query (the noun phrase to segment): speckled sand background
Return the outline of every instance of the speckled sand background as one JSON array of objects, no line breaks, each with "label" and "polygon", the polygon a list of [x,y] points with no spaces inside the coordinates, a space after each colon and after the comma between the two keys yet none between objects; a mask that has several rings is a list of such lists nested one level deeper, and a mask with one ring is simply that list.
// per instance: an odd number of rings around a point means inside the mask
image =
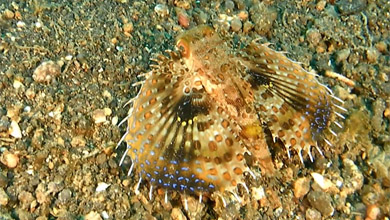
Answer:
[{"label": "speckled sand background", "polygon": [[[390,2],[386,0],[278,0],[264,0],[188,1],[184,0],[154,1],[111,0],[97,1],[1,0],[0,8],[0,219],[171,219],[382,219],[389,219],[390,211],[390,82]],[[174,192],[166,205],[160,191],[156,191],[152,202],[148,198],[148,184],[142,184],[138,195],[134,194],[135,176],[126,177],[129,161],[122,167],[118,167],[119,156],[125,146],[114,149],[126,127],[117,127],[118,122],[126,116],[128,108],[123,105],[138,92],[131,84],[142,79],[138,75],[149,70],[150,59],[154,53],[173,48],[175,37],[185,29],[204,23],[217,27],[235,40],[246,42],[258,38],[260,42],[270,42],[273,49],[288,52],[287,56],[301,63],[306,69],[316,71],[320,76],[320,81],[328,85],[345,103],[350,112],[344,124],[345,130],[341,132],[333,147],[325,152],[325,158],[319,157],[313,163],[307,162],[303,168],[296,154],[289,160],[283,148],[274,148],[272,153],[278,170],[275,175],[248,180],[250,195],[241,190],[242,204],[234,202],[223,208],[220,201],[206,198],[201,204],[196,199],[188,198],[189,210],[183,208],[183,197]],[[334,79],[335,73],[348,77],[351,81]],[[253,168],[258,176],[260,170]]]}]

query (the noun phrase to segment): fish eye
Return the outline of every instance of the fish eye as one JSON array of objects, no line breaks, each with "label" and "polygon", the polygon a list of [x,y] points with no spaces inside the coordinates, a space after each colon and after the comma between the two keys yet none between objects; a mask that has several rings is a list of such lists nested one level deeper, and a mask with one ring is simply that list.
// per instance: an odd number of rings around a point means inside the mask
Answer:
[{"label": "fish eye", "polygon": [[176,47],[177,45],[177,47],[180,51],[182,56],[184,57],[188,57],[189,55],[189,45],[187,41],[183,40],[179,40],[177,43]]}]

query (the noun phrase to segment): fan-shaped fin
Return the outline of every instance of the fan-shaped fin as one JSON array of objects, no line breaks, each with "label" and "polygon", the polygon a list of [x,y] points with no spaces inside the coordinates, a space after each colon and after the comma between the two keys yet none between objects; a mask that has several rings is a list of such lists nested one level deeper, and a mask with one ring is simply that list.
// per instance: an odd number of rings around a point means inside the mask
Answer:
[{"label": "fan-shaped fin", "polygon": [[243,56],[244,63],[248,68],[249,77],[248,80],[251,84],[255,92],[256,107],[262,121],[267,124],[272,133],[273,137],[281,139],[287,148],[293,148],[300,154],[302,149],[308,153],[312,146],[316,146],[317,142],[324,140],[324,134],[333,119],[334,109],[335,104],[333,103],[331,91],[326,87],[317,81],[315,74],[310,73],[306,71],[298,64],[290,60],[282,54],[272,50],[265,45],[259,45],[253,42],[246,50],[246,55]]},{"label": "fan-shaped fin", "polygon": [[129,149],[128,154],[134,162],[143,179],[148,179],[152,185],[188,193],[196,193],[233,190],[238,183],[243,183],[243,173],[249,170],[245,162],[244,155],[246,150],[242,145],[239,137],[231,129],[229,116],[222,110],[218,109],[217,102],[213,101],[203,87],[202,81],[194,74],[185,79],[171,73],[175,72],[182,73],[183,69],[175,69],[173,65],[169,71],[155,71],[145,83],[138,97],[133,106],[134,111],[128,122],[129,131],[125,139]]}]

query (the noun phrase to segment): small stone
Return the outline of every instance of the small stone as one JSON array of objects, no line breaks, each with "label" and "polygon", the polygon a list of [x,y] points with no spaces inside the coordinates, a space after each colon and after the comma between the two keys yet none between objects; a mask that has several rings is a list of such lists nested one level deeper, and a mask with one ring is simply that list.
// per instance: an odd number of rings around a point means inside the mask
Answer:
[{"label": "small stone", "polygon": [[314,29],[316,28],[312,28],[308,30],[307,30],[306,34],[306,38],[309,43],[310,44],[314,46],[318,45],[319,43],[322,39],[322,37],[319,31],[320,30]]},{"label": "small stone", "polygon": [[7,117],[8,117],[13,121],[18,122],[16,121],[20,121],[20,119],[21,119],[19,115],[20,115],[20,112],[23,107],[23,105],[19,103],[17,104],[16,104],[11,107],[7,108]]},{"label": "small stone", "polygon": [[106,189],[111,185],[104,182],[99,182],[97,188],[96,187],[96,192],[101,192],[106,190]]},{"label": "small stone", "polygon": [[50,200],[46,192],[44,184],[40,183],[35,191],[35,195],[38,203],[41,204],[47,204],[51,201]]},{"label": "small stone", "polygon": [[231,22],[231,27],[233,31],[238,32],[240,31],[242,27],[242,23],[239,18],[233,18]]},{"label": "small stone", "polygon": [[233,1],[231,0],[226,0],[225,2],[225,6],[226,10],[231,11],[233,10],[235,6]]},{"label": "small stone", "polygon": [[16,25],[17,25],[18,28],[24,28],[26,25],[26,23],[22,21],[18,21]]},{"label": "small stone", "polygon": [[35,95],[36,95],[33,89],[31,88],[30,88],[26,90],[25,93],[26,97],[31,100],[34,99]]},{"label": "small stone", "polygon": [[33,76],[34,81],[41,83],[48,83],[52,81],[56,76],[60,75],[61,71],[61,67],[56,63],[52,61],[45,61],[36,68],[34,72],[32,78]]},{"label": "small stone", "polygon": [[15,14],[14,13],[14,12],[8,9],[6,9],[3,13],[5,19],[9,19],[7,20],[13,19]]},{"label": "small stone", "polygon": [[188,28],[190,24],[190,20],[188,15],[185,10],[181,9],[177,9],[176,11],[178,19],[179,24],[184,28]]},{"label": "small stone", "polygon": [[306,210],[305,217],[306,220],[321,220],[321,213],[315,209],[310,208]]},{"label": "small stone", "polygon": [[380,209],[377,205],[373,204],[367,207],[366,214],[366,220],[375,220],[377,219],[379,214],[380,214]]},{"label": "small stone", "polygon": [[13,87],[16,89],[23,89],[24,87],[23,83],[20,81],[16,79],[13,81]]},{"label": "small stone", "polygon": [[104,109],[104,113],[106,116],[110,116],[112,114],[112,110],[109,108],[104,108],[103,111]]},{"label": "small stone", "polygon": [[322,175],[318,173],[313,172],[311,174],[316,184],[323,190],[327,192],[328,191],[332,191],[336,190],[337,192],[337,188],[334,183],[333,183],[327,178],[326,178]]},{"label": "small stone", "polygon": [[316,6],[316,9],[319,11],[323,11],[326,6],[327,2],[326,0],[322,0],[318,2]]},{"label": "small stone", "polygon": [[185,9],[187,10],[191,8],[191,1],[185,0],[175,0],[174,2],[175,6],[180,8]]},{"label": "small stone", "polygon": [[243,28],[243,32],[245,33],[249,33],[253,28],[254,25],[249,21],[246,21],[244,24]]},{"label": "small stone", "polygon": [[186,218],[181,210],[182,209],[177,208],[173,208],[171,214],[171,218],[174,220],[186,220]]},{"label": "small stone", "polygon": [[22,136],[21,130],[17,122],[16,121],[12,121],[9,129],[9,133],[12,137],[17,138],[21,138]]},{"label": "small stone", "polygon": [[90,212],[86,215],[84,219],[87,220],[102,220],[102,217],[99,215],[100,214],[94,211],[92,211]]},{"label": "small stone", "polygon": [[131,183],[132,182],[128,179],[124,179],[122,182],[122,184],[124,187],[128,187]]},{"label": "small stone", "polygon": [[93,119],[96,124],[98,124],[106,122],[106,115],[104,109],[98,109],[94,111],[93,110],[92,117]]},{"label": "small stone", "polygon": [[265,193],[264,188],[260,186],[261,187],[252,187],[251,190],[252,191],[251,195],[252,199],[257,201],[263,199],[265,197]]},{"label": "small stone", "polygon": [[207,14],[203,12],[203,11],[198,8],[195,8],[193,13],[193,17],[194,17],[196,23],[199,25],[207,23]]},{"label": "small stone", "polygon": [[302,198],[309,192],[310,188],[310,179],[305,177],[304,177],[297,179],[294,183],[294,194],[295,198]]},{"label": "small stone", "polygon": [[370,47],[372,48],[368,48],[366,53],[368,62],[371,63],[376,63],[377,60],[380,54],[379,52],[376,48]]},{"label": "small stone", "polygon": [[237,14],[237,15],[240,20],[243,21],[247,20],[247,19],[249,15],[247,11],[243,10],[241,11]]},{"label": "small stone", "polygon": [[344,61],[349,57],[350,53],[350,49],[346,48],[348,49],[343,49],[337,52],[336,57],[336,62],[339,63],[343,62]]},{"label": "small stone", "polygon": [[1,154],[0,161],[9,168],[14,168],[18,165],[19,161],[19,156],[16,154],[12,153],[7,150]]},{"label": "small stone", "polygon": [[83,135],[79,135],[77,136],[72,138],[71,142],[71,146],[74,147],[85,147],[86,143],[86,140],[85,140]]},{"label": "small stone", "polygon": [[108,213],[106,211],[102,211],[101,216],[105,219],[109,219],[110,218]]},{"label": "small stone", "polygon": [[20,11],[16,11],[15,14],[14,18],[18,20],[21,20],[22,19],[22,15],[21,15]]},{"label": "small stone", "polygon": [[169,15],[169,8],[164,4],[157,4],[154,9],[155,12],[161,17],[165,17]]},{"label": "small stone", "polygon": [[18,198],[18,199],[21,203],[23,208],[25,209],[29,208],[30,204],[32,203],[35,198],[33,197],[32,193],[31,193],[27,191],[23,191],[19,193]]},{"label": "small stone", "polygon": [[120,119],[116,116],[114,116],[111,121],[111,124],[114,126],[116,126],[119,120]]},{"label": "small stone", "polygon": [[54,182],[49,182],[47,188],[48,188],[47,193],[56,193],[63,189],[63,184]]},{"label": "small stone", "polygon": [[255,5],[249,9],[250,16],[251,20],[254,24],[254,28],[257,33],[262,36],[266,35],[271,31],[273,24],[277,18],[278,13],[276,9],[268,6],[263,2],[260,3]]},{"label": "small stone", "polygon": [[58,197],[58,201],[62,204],[65,204],[66,203],[71,199],[72,195],[72,193],[70,189],[64,189],[59,193]]},{"label": "small stone", "polygon": [[5,192],[3,188],[0,188],[0,205],[2,206],[6,206],[8,204],[9,198],[8,194]]},{"label": "small stone", "polygon": [[337,6],[341,15],[348,15],[355,14],[365,9],[367,5],[367,0],[340,0],[337,2]]},{"label": "small stone", "polygon": [[133,31],[134,27],[132,22],[129,22],[123,25],[123,31],[126,33],[124,34],[129,34]]},{"label": "small stone", "polygon": [[332,205],[332,200],[329,194],[326,193],[321,191],[311,191],[307,196],[309,202],[312,207],[316,209],[326,218],[333,215],[334,213],[334,209]]},{"label": "small stone", "polygon": [[360,190],[363,186],[364,180],[364,176],[362,172],[360,171],[358,166],[350,159],[347,158],[343,160],[343,164],[344,168],[343,169],[342,176],[344,179],[344,183],[343,192],[347,194],[348,195],[354,193],[358,190]]},{"label": "small stone", "polygon": [[376,42],[375,46],[378,51],[382,53],[386,53],[387,51],[387,45],[385,41],[381,41],[377,43]]},{"label": "small stone", "polygon": [[1,173],[0,174],[0,188],[3,188],[7,186],[8,185],[8,181],[9,181],[7,177]]}]

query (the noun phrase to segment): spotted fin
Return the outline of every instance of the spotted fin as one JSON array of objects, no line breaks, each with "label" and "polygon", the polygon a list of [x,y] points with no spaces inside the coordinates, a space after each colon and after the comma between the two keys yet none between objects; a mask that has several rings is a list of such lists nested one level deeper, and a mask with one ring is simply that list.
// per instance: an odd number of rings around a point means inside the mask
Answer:
[{"label": "spotted fin", "polygon": [[338,109],[345,110],[341,107],[337,105],[342,101],[333,96],[331,90],[326,87],[317,81],[316,75],[306,71],[297,63],[290,60],[281,53],[274,51],[266,46],[253,43],[246,48],[246,54],[244,57],[244,63],[248,69],[249,76],[248,80],[252,85],[255,95],[255,105],[261,120],[266,124],[271,131],[274,138],[279,138],[287,148],[289,157],[289,149],[293,149],[298,152],[301,160],[303,163],[302,151],[308,152],[312,161],[311,146],[316,146],[320,153],[322,152],[318,146],[318,142],[324,142],[331,144],[325,136],[325,132],[335,134],[330,127],[335,115],[343,116],[335,110]]},{"label": "spotted fin", "polygon": [[200,194],[204,192],[222,192],[226,190],[233,191],[237,185],[244,182],[242,173],[249,170],[243,156],[246,150],[240,142],[240,138],[233,132],[228,116],[207,93],[204,88],[203,82],[195,72],[190,73],[177,62],[171,62],[167,60],[160,60],[158,65],[148,76],[133,106],[133,111],[128,121],[128,130],[125,138],[128,148],[128,153],[134,164],[134,169],[138,170],[143,179],[147,179],[151,185],[161,187],[167,190],[173,190],[193,194]]}]

